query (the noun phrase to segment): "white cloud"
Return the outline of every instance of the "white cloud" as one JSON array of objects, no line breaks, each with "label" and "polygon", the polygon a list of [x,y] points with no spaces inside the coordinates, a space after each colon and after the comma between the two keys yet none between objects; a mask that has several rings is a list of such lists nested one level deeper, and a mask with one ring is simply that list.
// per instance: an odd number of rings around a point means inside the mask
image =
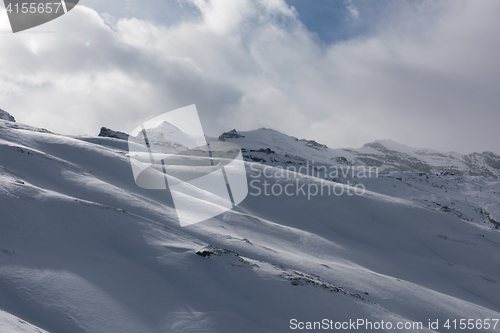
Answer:
[{"label": "white cloud", "polygon": [[345,3],[346,3],[346,7],[352,19],[357,20],[359,17],[359,12],[352,0],[346,0]]},{"label": "white cloud", "polygon": [[302,24],[295,10],[280,0],[240,1],[188,0],[201,11],[199,18],[171,26],[163,26],[136,19],[121,19],[111,27],[93,10],[80,5],[67,15],[44,26],[44,30],[55,30],[55,34],[2,35],[0,44],[3,54],[0,60],[0,107],[14,114],[21,121],[64,133],[95,134],[101,125],[127,131],[144,119],[195,102],[208,131],[214,134],[233,128],[250,129],[263,126],[275,128],[295,136],[315,139],[332,147],[355,146],[380,138],[391,138],[411,145],[433,147],[438,149],[467,151],[488,149],[497,151],[500,96],[496,91],[500,83],[500,69],[496,58],[500,51],[500,28],[496,22],[500,12],[500,3],[493,1],[421,2],[418,6],[412,5],[377,28],[371,36],[325,46]]}]

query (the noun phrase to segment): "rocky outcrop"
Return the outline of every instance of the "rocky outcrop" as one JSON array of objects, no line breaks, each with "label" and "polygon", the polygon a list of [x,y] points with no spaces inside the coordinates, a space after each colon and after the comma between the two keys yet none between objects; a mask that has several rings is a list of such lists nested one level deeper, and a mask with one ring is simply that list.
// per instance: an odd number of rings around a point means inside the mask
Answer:
[{"label": "rocky outcrop", "polygon": [[234,129],[232,130],[224,133],[217,138],[221,141],[225,141],[226,139],[239,138],[244,138],[245,136],[238,134],[236,130]]},{"label": "rocky outcrop", "polygon": [[122,140],[128,140],[129,135],[125,133],[117,131],[115,131],[105,127],[102,127],[98,136],[103,137],[107,137],[114,138]]},{"label": "rocky outcrop", "polygon": [[0,119],[3,120],[15,122],[15,118],[10,114],[7,112],[1,109],[0,110]]},{"label": "rocky outcrop", "polygon": [[300,140],[306,142],[306,146],[319,150],[324,150],[328,148],[326,145],[322,144],[319,143],[313,140]]},{"label": "rocky outcrop", "polygon": [[[467,155],[451,152],[446,153],[425,149],[418,149],[398,144],[402,149],[390,147],[398,143],[389,140],[385,140],[369,143],[364,145],[362,149],[344,149],[355,156],[352,163],[382,168],[386,171],[397,171],[435,173],[450,173],[458,175],[477,176],[482,176],[496,178],[500,178],[500,157],[492,152],[472,153]],[[365,149],[371,147],[372,151]]]}]

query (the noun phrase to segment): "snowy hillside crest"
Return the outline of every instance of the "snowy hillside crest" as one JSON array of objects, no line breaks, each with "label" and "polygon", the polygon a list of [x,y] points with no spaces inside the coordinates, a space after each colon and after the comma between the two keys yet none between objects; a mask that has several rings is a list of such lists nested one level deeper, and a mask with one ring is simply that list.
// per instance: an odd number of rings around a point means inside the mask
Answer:
[{"label": "snowy hillside crest", "polygon": [[[244,149],[244,156],[246,160],[272,165],[279,165],[304,164],[307,160],[325,164],[353,165],[377,167],[381,172],[412,172],[441,173],[446,172],[461,175],[500,178],[500,156],[488,151],[481,153],[462,154],[454,152],[442,152],[431,149],[420,149],[411,147],[392,140],[378,140],[366,144],[360,148],[342,148],[332,149],[313,140],[300,139],[269,129],[262,128],[257,130],[242,132],[233,131],[222,134],[224,140],[236,143]],[[273,154],[263,154],[264,150]]]},{"label": "snowy hillside crest", "polygon": [[10,114],[7,112],[1,109],[0,110],[0,119],[3,120],[15,122],[15,118]]}]

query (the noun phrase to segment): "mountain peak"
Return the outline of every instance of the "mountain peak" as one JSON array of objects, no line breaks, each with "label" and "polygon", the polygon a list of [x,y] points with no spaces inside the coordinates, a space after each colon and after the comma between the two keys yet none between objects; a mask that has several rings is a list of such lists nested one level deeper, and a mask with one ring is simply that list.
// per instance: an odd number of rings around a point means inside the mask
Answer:
[{"label": "mountain peak", "polygon": [[229,138],[231,139],[236,138],[244,138],[245,136],[239,134],[236,130],[237,129],[234,129],[228,132],[225,132],[218,137],[218,138],[220,141],[224,141]]},{"label": "mountain peak", "polygon": [[418,151],[419,149],[400,143],[395,141],[391,139],[386,139],[382,140],[377,140],[373,142],[367,143],[362,147],[367,147],[375,149],[381,151],[385,152],[388,151],[394,151],[406,153],[412,153],[410,152]]}]

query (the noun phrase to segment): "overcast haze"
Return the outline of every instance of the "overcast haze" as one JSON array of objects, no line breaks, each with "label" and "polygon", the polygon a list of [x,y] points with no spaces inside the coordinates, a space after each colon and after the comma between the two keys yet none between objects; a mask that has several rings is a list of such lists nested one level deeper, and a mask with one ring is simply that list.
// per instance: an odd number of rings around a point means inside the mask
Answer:
[{"label": "overcast haze", "polygon": [[9,35],[10,28],[4,6],[0,11],[0,108],[12,113],[19,122],[42,127],[58,133],[96,135],[101,125],[127,132],[151,117],[190,104],[196,104],[206,131],[212,136],[234,128],[241,130],[269,127],[300,138],[314,139],[331,147],[357,147],[377,139],[391,139],[411,146],[466,153],[489,150],[500,154],[500,61],[500,0],[402,1],[268,0],[252,1],[206,0],[151,1],[83,0],[74,10],[58,19],[23,33]]}]

